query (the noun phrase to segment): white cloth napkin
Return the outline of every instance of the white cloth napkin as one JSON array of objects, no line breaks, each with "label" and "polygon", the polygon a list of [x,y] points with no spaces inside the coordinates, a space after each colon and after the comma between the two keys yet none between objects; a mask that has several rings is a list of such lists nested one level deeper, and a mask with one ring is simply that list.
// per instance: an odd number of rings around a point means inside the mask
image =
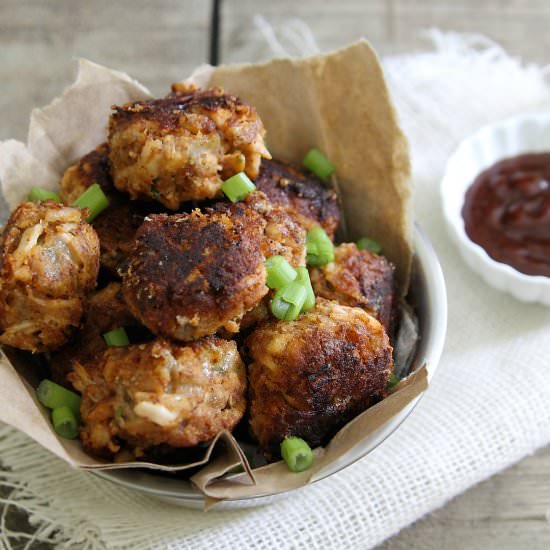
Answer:
[{"label": "white cloth napkin", "polygon": [[[550,308],[523,304],[488,287],[466,267],[446,234],[437,190],[446,159],[459,140],[484,124],[513,114],[550,108],[550,94],[541,68],[525,66],[482,37],[433,34],[436,51],[385,59],[384,64],[403,127],[411,142],[416,188],[416,217],[432,239],[441,260],[448,287],[449,301],[448,339],[438,372],[425,398],[398,431],[367,457],[342,472],[271,505],[255,509],[206,513],[178,508],[120,488],[88,474],[72,470],[24,436],[8,427],[0,428],[0,458],[9,471],[0,474],[0,486],[14,489],[3,502],[29,511],[36,532],[26,538],[65,544],[83,543],[84,548],[190,548],[268,550],[298,548],[363,549],[374,546],[469,487],[508,466],[550,441]],[[0,540],[7,548],[16,536],[0,517]]]}]

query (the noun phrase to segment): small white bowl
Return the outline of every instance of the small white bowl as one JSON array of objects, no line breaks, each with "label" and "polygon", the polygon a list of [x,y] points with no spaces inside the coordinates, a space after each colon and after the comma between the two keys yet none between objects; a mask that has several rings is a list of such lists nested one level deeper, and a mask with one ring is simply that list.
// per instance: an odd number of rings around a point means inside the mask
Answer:
[{"label": "small white bowl", "polygon": [[490,285],[502,291],[508,292],[518,299],[527,302],[538,302],[550,306],[550,277],[527,275],[506,264],[498,262],[491,258],[482,247],[470,240],[465,231],[463,218],[461,212],[464,202],[465,193],[478,174],[500,160],[531,152],[550,152],[550,113],[517,117],[484,127],[468,138],[462,141],[448,161],[440,189],[443,211],[451,236],[458,246],[462,256],[470,267],[476,272]]}]

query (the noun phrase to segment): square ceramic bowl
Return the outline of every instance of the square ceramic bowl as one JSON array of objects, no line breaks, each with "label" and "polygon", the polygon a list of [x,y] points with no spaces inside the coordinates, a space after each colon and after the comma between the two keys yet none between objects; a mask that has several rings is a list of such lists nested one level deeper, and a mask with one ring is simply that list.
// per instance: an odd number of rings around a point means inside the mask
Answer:
[{"label": "square ceramic bowl", "polygon": [[[436,254],[428,239],[417,226],[414,235],[415,254],[413,261],[413,269],[408,301],[413,306],[418,317],[420,337],[411,369],[427,364],[429,382],[434,375],[443,349],[447,323],[447,300],[444,279]],[[145,493],[171,503],[192,508],[204,508],[204,497],[190,482],[182,478],[162,476],[145,470],[126,469],[99,471],[89,475],[97,475],[131,489]],[[367,455],[393,433],[407,418],[422,397],[421,394],[381,428],[367,437],[339,460],[331,464],[317,475],[314,481],[318,481],[338,472]],[[268,494],[252,498],[227,500],[217,505],[216,509],[228,509],[258,506],[270,503],[291,493],[287,491]]]},{"label": "square ceramic bowl", "polygon": [[550,306],[550,278],[525,274],[508,265],[492,259],[482,247],[470,240],[464,228],[464,221],[461,213],[466,192],[478,174],[500,160],[526,153],[550,152],[550,114],[520,116],[481,128],[478,132],[462,141],[448,161],[440,189],[443,212],[451,237],[457,245],[466,263],[490,285],[497,289],[508,293],[525,302],[537,302]]}]

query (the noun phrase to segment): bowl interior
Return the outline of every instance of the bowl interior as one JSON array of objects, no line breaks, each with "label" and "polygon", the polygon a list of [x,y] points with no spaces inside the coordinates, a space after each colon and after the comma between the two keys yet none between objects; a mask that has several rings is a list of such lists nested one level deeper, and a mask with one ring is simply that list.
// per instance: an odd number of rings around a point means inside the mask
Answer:
[{"label": "bowl interior", "polygon": [[[436,255],[427,238],[417,225],[414,236],[415,255],[413,261],[413,271],[408,301],[415,309],[418,316],[421,337],[417,347],[413,362],[412,369],[418,368],[424,364],[428,365],[428,379],[431,380],[436,370],[442,351],[445,337],[447,320],[447,300],[443,275]],[[150,494],[176,504],[193,507],[202,507],[204,497],[185,479],[174,476],[161,475],[143,470],[122,469],[93,472],[97,475],[126,487]],[[412,411],[422,396],[419,396],[384,426],[366,438],[340,459],[318,473],[314,481],[322,479],[350,465],[370,452],[391,435]],[[247,499],[249,505],[265,504],[273,499],[273,494]],[[239,501],[224,502],[225,507],[239,507]]]}]

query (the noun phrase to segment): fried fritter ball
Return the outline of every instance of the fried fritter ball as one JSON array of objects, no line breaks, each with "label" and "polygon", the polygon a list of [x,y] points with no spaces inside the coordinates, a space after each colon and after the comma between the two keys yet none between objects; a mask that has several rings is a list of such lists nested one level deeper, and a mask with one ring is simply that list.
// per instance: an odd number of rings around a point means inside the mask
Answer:
[{"label": "fried fritter ball", "polygon": [[264,160],[261,165],[260,173],[255,182],[256,188],[266,194],[271,202],[283,208],[301,225],[308,230],[320,224],[332,240],[341,217],[339,201],[336,192],[328,187],[312,175],[304,175],[291,166],[276,160]]},{"label": "fried fritter ball", "polygon": [[85,295],[95,287],[99,265],[99,241],[94,229],[84,221],[87,212],[48,201],[40,203],[22,203],[11,215],[1,237],[0,250],[0,343],[35,352],[54,350],[65,343],[73,329],[79,325],[82,314]]},{"label": "fried fritter ball", "polygon": [[231,205],[220,205],[203,213],[196,209],[189,214],[149,215],[137,233],[135,247],[123,272],[123,295],[132,313],[155,334],[186,341],[223,331],[234,333],[239,330],[239,322],[244,314],[258,304],[268,290],[266,286],[266,272],[262,250],[262,238],[265,222],[254,210],[241,203]]},{"label": "fried fritter ball", "polygon": [[249,366],[250,404],[250,428],[264,454],[270,459],[278,456],[280,443],[287,436],[301,437],[313,447],[326,443],[343,425],[377,401],[383,396],[393,367],[391,346],[383,327],[378,321],[361,309],[344,306],[318,297],[315,308],[291,322],[271,320],[259,325],[247,339],[248,351],[252,362]]},{"label": "fried fritter ball", "polygon": [[[285,209],[270,202],[263,192],[255,191],[246,198],[245,204],[255,210],[265,220],[261,250],[266,259],[275,255],[283,256],[293,267],[306,266],[306,230],[300,225],[287,213]],[[269,304],[270,296],[266,295],[256,306],[244,314],[240,323],[240,330],[246,330],[269,317]]]},{"label": "fried fritter ball", "polygon": [[114,204],[109,207],[96,218],[93,221],[95,229],[99,237],[101,254],[100,256],[101,266],[114,275],[118,275],[118,269],[127,258],[134,246],[136,232],[143,222],[145,215],[138,207],[129,202],[121,204]]},{"label": "fried fritter ball", "polygon": [[254,108],[234,96],[226,94],[220,89],[197,90],[177,84],[172,87],[173,93],[166,98],[129,103],[121,107],[115,106],[109,125],[109,135],[110,157],[114,182],[118,189],[129,193],[132,198],[154,198],[170,209],[175,210],[185,201],[213,198],[220,195],[223,180],[243,170],[253,180],[258,174],[261,158],[271,158],[262,140],[266,131]]},{"label": "fried fritter ball", "polygon": [[137,320],[130,313],[127,306],[122,297],[121,284],[117,282],[112,282],[102,289],[92,294],[87,301],[82,326],[70,342],[52,354],[50,362],[50,368],[53,380],[61,385],[68,386],[67,375],[73,370],[73,362],[77,361],[83,365],[95,361],[100,354],[108,348],[102,334],[120,327],[128,328],[138,326]]},{"label": "fried fritter ball", "polygon": [[95,363],[84,365],[76,362],[74,372],[68,376],[72,383],[82,394],[81,412],[82,424],[80,435],[84,449],[95,455],[110,458],[126,444],[138,458],[148,449],[164,444],[174,447],[190,447],[211,439],[221,431],[234,429],[246,410],[246,372],[235,343],[215,337],[208,337],[183,346],[160,338],[146,344],[108,348]]},{"label": "fried fritter ball", "polygon": [[64,203],[68,205],[73,204],[75,200],[93,184],[97,183],[109,198],[116,193],[111,177],[108,145],[103,143],[80,159],[68,168],[65,171],[60,182],[59,194]]},{"label": "fried fritter ball", "polygon": [[126,196],[116,190],[111,179],[110,170],[109,152],[107,144],[102,144],[79,160],[65,171],[60,183],[60,196],[65,204],[70,205],[85,191],[94,183],[98,184],[109,200],[109,207],[102,212],[94,221],[94,227],[100,239],[100,264],[112,274],[116,275],[118,267],[125,260],[133,246],[136,231],[143,221],[148,205],[130,202]]},{"label": "fried fritter ball", "polygon": [[256,191],[250,194],[246,200],[246,204],[252,208],[262,216],[266,223],[264,230],[264,237],[262,251],[266,258],[275,255],[282,255],[294,267],[306,265],[306,230],[300,225],[287,213],[285,209],[270,202],[264,193]]},{"label": "fried fritter ball", "polygon": [[334,261],[321,267],[310,269],[310,276],[314,292],[318,296],[352,307],[361,307],[383,324],[389,336],[393,334],[397,301],[395,274],[395,266],[383,256],[375,254],[367,250],[359,250],[355,243],[345,243],[334,248],[335,257]]}]

